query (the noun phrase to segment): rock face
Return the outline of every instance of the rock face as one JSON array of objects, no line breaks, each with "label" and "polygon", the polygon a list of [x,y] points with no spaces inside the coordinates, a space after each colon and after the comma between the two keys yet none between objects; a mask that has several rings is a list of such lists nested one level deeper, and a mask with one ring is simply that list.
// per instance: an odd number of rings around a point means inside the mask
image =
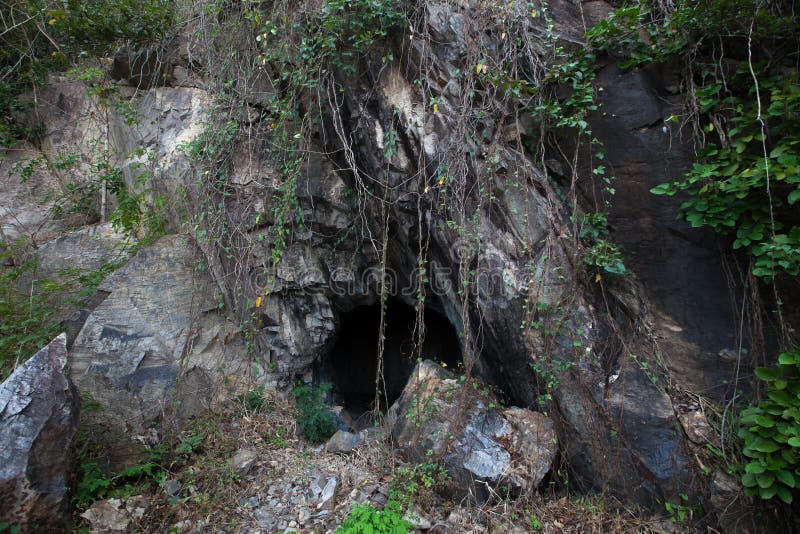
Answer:
[{"label": "rock face", "polygon": [[143,433],[156,421],[176,407],[184,419],[192,414],[184,413],[188,407],[198,410],[214,401],[220,378],[226,374],[246,374],[235,329],[215,313],[213,286],[197,271],[192,247],[184,236],[168,236],[141,250],[129,263],[106,279],[98,288],[109,296],[89,315],[70,354],[70,375],[78,388],[102,406],[103,410],[87,413],[87,420],[107,427],[117,433],[120,439],[114,452],[124,464],[126,446],[132,436]]},{"label": "rock face", "polygon": [[[129,187],[135,189],[141,163],[154,162],[147,188],[166,197],[172,232],[180,229],[181,209],[205,214],[211,205],[217,228],[199,223],[197,244],[171,235],[146,248],[100,287],[109,297],[88,316],[71,356],[71,377],[107,410],[91,416],[123,433],[140,433],[176,402],[180,419],[201,408],[219,373],[232,376],[255,368],[264,383],[280,386],[334,376],[332,357],[346,312],[381,302],[382,278],[388,273],[387,292],[410,307],[422,302],[445,317],[457,334],[463,358],[480,380],[499,388],[517,405],[528,409],[548,398],[552,422],[525,410],[494,411],[477,396],[467,396],[464,426],[451,439],[452,469],[459,482],[510,480],[517,487],[536,486],[550,464],[552,431],[579,488],[607,491],[661,512],[664,502],[692,490],[695,474],[663,381],[652,373],[658,361],[704,393],[725,377],[716,357],[727,345],[727,291],[704,235],[674,221],[673,200],[649,196],[648,189],[687,167],[691,152],[665,121],[679,103],[670,73],[641,70],[623,72],[610,62],[597,73],[603,107],[588,119],[607,148],[619,195],[609,214],[634,279],[606,285],[588,279],[580,260],[581,242],[562,194],[553,187],[564,164],[529,150],[539,126],[492,78],[495,69],[508,57],[533,57],[557,46],[582,47],[586,22],[597,22],[611,7],[604,2],[548,2],[548,17],[532,16],[523,3],[421,2],[410,39],[387,39],[363,58],[352,73],[331,69],[318,87],[324,103],[294,182],[284,182],[269,117],[260,114],[272,91],[264,68],[236,90],[247,104],[225,119],[241,128],[218,163],[226,180],[216,192],[202,189],[204,177],[181,148],[199,139],[216,95],[199,87],[153,87],[134,100],[142,123],[133,128],[111,112],[108,124],[89,123],[75,84],[61,81],[41,97],[48,132],[42,149],[60,151],[78,128],[107,130],[111,149]],[[46,203],[30,202],[24,231],[2,211],[3,231],[17,236],[43,224]],[[234,325],[220,316],[208,299],[191,297],[200,278],[205,288],[215,283]],[[118,77],[130,79],[132,66],[146,57],[127,50],[117,61]],[[397,419],[396,435],[410,442],[415,425],[407,416]],[[516,474],[515,456],[542,459],[524,467],[528,478]],[[200,248],[208,278],[194,270],[194,246]],[[238,324],[250,324],[247,354]],[[412,393],[404,394],[396,410],[408,412]],[[548,439],[524,440],[535,428]],[[134,84],[160,85],[153,75]],[[521,41],[527,48],[510,51],[505,48]],[[449,404],[437,394],[432,397],[447,411]],[[590,170],[578,168],[579,178],[592,176]],[[711,298],[696,299],[696,286]],[[403,58],[403,69],[387,57]],[[408,386],[425,391],[426,381]],[[433,372],[425,364],[416,375]]]},{"label": "rock face", "polygon": [[68,453],[78,424],[80,401],[77,393],[63,373],[67,361],[66,336],[62,334],[18,368],[0,387],[0,507],[3,519],[11,524],[46,530],[59,530],[65,528],[67,521],[67,489],[66,484]]},{"label": "rock face", "polygon": [[514,407],[501,411],[495,408],[497,401],[488,391],[476,397],[473,384],[462,384],[434,362],[425,359],[417,365],[400,399],[392,406],[387,421],[396,444],[413,461],[430,461],[430,455],[441,460],[449,475],[447,486],[451,496],[459,498],[470,495],[481,500],[487,496],[486,484],[495,489],[502,484],[517,490],[535,490],[550,469],[557,450],[557,441],[552,420],[539,413]]}]

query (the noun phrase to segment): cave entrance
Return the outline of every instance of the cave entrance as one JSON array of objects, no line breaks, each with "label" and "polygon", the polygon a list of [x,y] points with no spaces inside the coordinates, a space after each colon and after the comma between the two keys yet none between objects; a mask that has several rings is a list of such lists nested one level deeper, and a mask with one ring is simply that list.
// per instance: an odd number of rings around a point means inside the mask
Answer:
[{"label": "cave entrance", "polygon": [[[348,425],[356,429],[363,428],[371,423],[370,413],[375,395],[375,377],[377,368],[378,337],[380,326],[380,303],[359,307],[340,316],[340,326],[336,342],[328,357],[327,368],[333,387],[334,400],[345,408],[343,418]],[[394,297],[387,301],[384,352],[384,375],[385,387],[382,410],[394,403],[401,394],[416,363],[415,334],[416,310]],[[455,329],[444,316],[426,306],[424,315],[425,337],[421,353],[422,357],[446,364],[449,369],[457,369],[461,363],[461,347]]]}]

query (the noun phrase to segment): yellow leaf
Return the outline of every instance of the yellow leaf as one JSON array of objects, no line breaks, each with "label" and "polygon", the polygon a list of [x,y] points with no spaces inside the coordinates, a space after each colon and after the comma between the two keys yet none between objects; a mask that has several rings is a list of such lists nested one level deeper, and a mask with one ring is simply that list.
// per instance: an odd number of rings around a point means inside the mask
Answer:
[{"label": "yellow leaf", "polygon": [[54,18],[48,21],[48,23],[50,26],[54,26],[57,22],[58,21]]},{"label": "yellow leaf", "polygon": [[485,65],[482,65],[482,70],[483,74],[486,74],[488,70],[487,65],[483,64]]},{"label": "yellow leaf", "polygon": [[483,66],[482,64],[478,63],[476,66],[476,74],[480,74],[481,70],[482,70]]},{"label": "yellow leaf", "polygon": [[600,273],[596,273],[595,278],[595,283],[599,283],[602,279]]},{"label": "yellow leaf", "polygon": [[441,177],[440,177],[439,181],[439,185],[443,185],[445,181],[445,177],[443,176]]},{"label": "yellow leaf", "polygon": [[260,307],[262,303],[262,296],[261,298],[260,296],[256,298],[255,304],[256,308],[260,308]]},{"label": "yellow leaf", "polygon": [[535,10],[531,12],[531,16],[532,18],[536,18],[538,15],[538,11]]},{"label": "yellow leaf", "polygon": [[434,103],[436,104],[433,104],[433,109],[434,113],[438,113],[439,111],[439,107],[438,103]]}]

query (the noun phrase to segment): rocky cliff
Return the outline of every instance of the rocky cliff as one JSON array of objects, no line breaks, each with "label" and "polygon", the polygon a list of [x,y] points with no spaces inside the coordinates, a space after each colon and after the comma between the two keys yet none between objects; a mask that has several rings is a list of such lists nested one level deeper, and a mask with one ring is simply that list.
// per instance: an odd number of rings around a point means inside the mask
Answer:
[{"label": "rocky cliff", "polygon": [[[417,358],[435,358],[494,387],[507,404],[544,411],[553,419],[560,455],[578,491],[601,491],[657,511],[685,495],[702,500],[709,484],[677,417],[686,411],[686,392],[723,400],[736,363],[726,356],[737,349],[735,313],[716,239],[675,219],[678,202],[648,192],[691,167],[692,142],[667,119],[683,111],[677,73],[668,66],[622,69],[611,56],[599,58],[581,133],[591,128],[590,138],[531,111],[546,102],[566,102],[575,91],[547,65],[564,65],[570,51],[585,47],[584,33],[612,9],[605,2],[495,3],[427,0],[398,16],[391,8],[368,21],[379,29],[359,38],[355,6],[340,20],[335,9],[318,13],[274,8],[273,21],[255,23],[232,7],[198,15],[199,30],[182,31],[162,45],[156,71],[129,49],[117,56],[112,73],[116,100],[127,107],[109,106],[82,83],[59,78],[37,96],[31,116],[44,123],[44,139],[7,152],[2,176],[4,240],[29,235],[35,244],[65,230],[47,218],[53,201],[31,189],[58,190],[58,180],[89,182],[98,142],[128,188],[139,195],[145,212],[158,213],[167,236],[145,245],[97,288],[102,296],[84,307],[80,333],[70,343],[70,374],[80,391],[105,407],[87,418],[145,442],[157,422],[190,417],[244,377],[283,390],[299,380],[333,383],[333,395],[339,402],[368,403],[377,386],[378,406],[384,409],[400,394]],[[589,219],[605,189],[595,178],[591,137],[601,145],[616,194],[608,202],[609,239],[622,245],[625,272],[584,261],[593,243]],[[74,177],[43,168],[21,187],[10,168],[31,155],[51,160],[66,150],[80,154]],[[270,30],[319,23],[318,40]],[[370,310],[376,321],[358,319],[362,327],[344,326],[359,311]],[[346,40],[329,47],[327,34]],[[126,446],[120,446],[117,460],[125,464]],[[58,252],[39,248],[43,261]],[[346,369],[356,361],[369,372]]]}]

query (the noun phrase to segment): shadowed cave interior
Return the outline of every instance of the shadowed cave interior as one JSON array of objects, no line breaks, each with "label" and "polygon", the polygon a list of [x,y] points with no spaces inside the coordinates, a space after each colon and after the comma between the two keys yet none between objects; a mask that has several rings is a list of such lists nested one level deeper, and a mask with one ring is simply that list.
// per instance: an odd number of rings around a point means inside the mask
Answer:
[{"label": "shadowed cave interior", "polygon": [[[377,367],[378,337],[380,326],[380,303],[366,306],[359,306],[350,312],[341,314],[337,340],[323,367],[333,387],[332,392],[334,402],[345,407],[342,416],[345,423],[354,428],[363,428],[371,423],[369,415],[375,396],[375,379]],[[380,407],[382,412],[399,398],[416,363],[415,335],[416,310],[394,297],[387,300],[384,354],[384,369],[385,395]],[[425,335],[421,354],[422,358],[444,363],[448,369],[457,370],[461,364],[461,348],[455,328],[444,316],[426,306],[424,315]]]}]

